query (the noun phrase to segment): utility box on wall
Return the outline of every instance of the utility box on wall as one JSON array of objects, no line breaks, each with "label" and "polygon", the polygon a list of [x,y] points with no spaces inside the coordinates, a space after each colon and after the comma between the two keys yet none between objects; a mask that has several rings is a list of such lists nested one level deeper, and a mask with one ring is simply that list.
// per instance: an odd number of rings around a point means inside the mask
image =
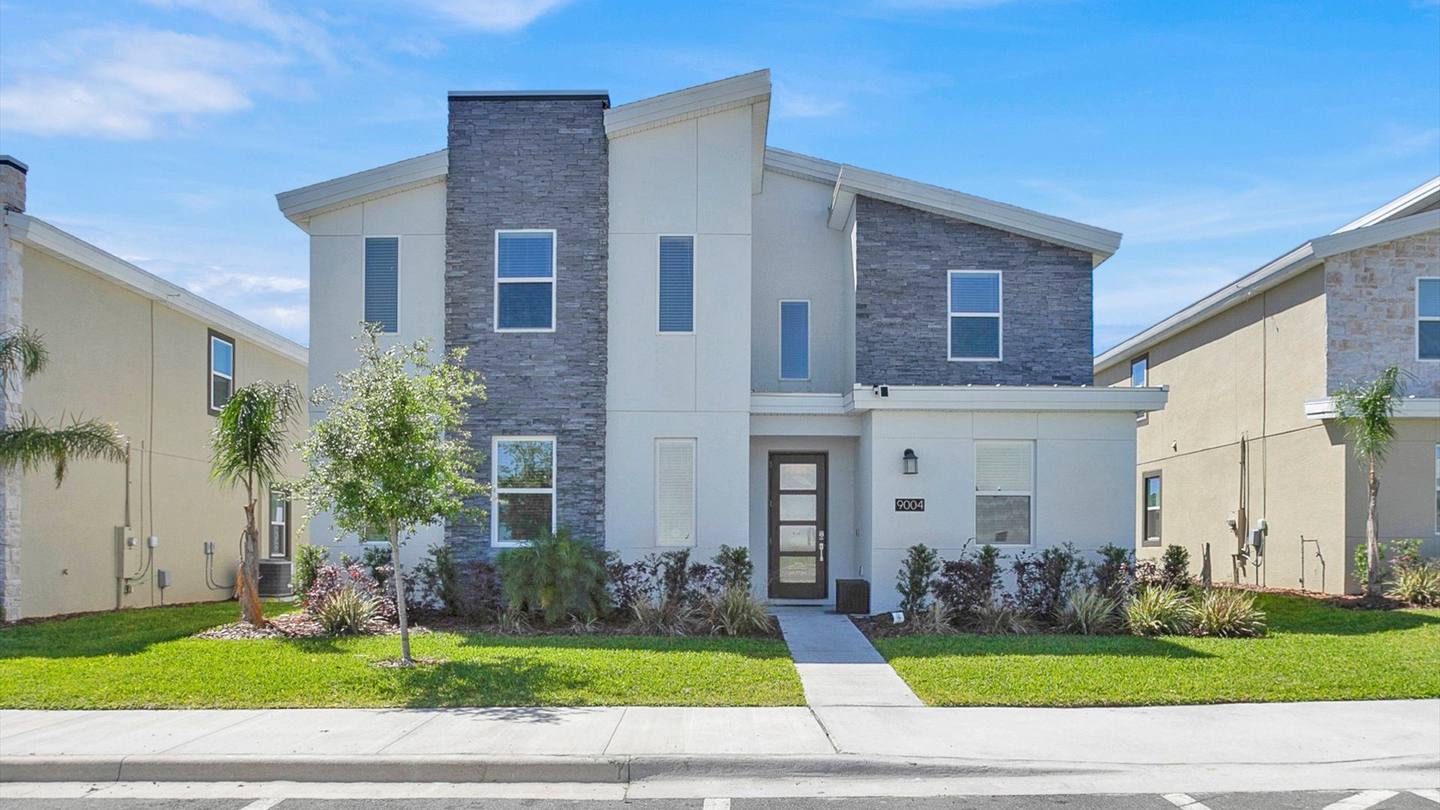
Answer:
[{"label": "utility box on wall", "polygon": [[835,583],[836,587],[836,612],[842,614],[868,615],[870,611],[870,583],[862,579],[837,579]]}]

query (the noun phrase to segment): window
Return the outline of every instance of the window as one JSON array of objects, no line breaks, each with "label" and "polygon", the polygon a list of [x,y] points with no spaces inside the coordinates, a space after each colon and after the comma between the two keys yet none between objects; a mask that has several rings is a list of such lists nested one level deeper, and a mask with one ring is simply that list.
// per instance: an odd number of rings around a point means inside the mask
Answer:
[{"label": "window", "polygon": [[269,557],[285,559],[289,557],[290,549],[290,501],[286,492],[272,488],[269,495]]},{"label": "window", "polygon": [[954,361],[999,361],[1002,355],[1001,273],[988,271],[950,271],[948,289],[948,359]]},{"label": "window", "polygon": [[1151,473],[1143,476],[1142,494],[1144,515],[1144,534],[1142,544],[1146,546],[1162,546],[1161,525],[1161,477],[1159,473]]},{"label": "window", "polygon": [[696,440],[692,438],[658,439],[656,443],[656,507],[657,545],[672,546],[695,546],[696,513],[695,504],[695,462]]},{"label": "window", "polygon": [[658,282],[658,330],[662,333],[694,333],[694,238],[690,236],[659,236]]},{"label": "window", "polygon": [[980,544],[1026,545],[1030,543],[1033,508],[1033,468],[1034,446],[1032,441],[975,441],[976,537]]},{"label": "window", "polygon": [[1417,278],[1417,359],[1422,360],[1440,360],[1440,277]]},{"label": "window", "polygon": [[1131,361],[1131,386],[1136,388],[1148,386],[1148,355],[1143,355]]},{"label": "window", "polygon": [[555,230],[496,231],[495,331],[540,332],[554,331],[556,234]]},{"label": "window", "polygon": [[555,529],[555,437],[527,436],[523,437],[495,437],[492,448],[492,477],[491,540],[493,546],[506,547],[521,545]]},{"label": "window", "polygon": [[208,361],[209,375],[208,386],[208,409],[211,414],[218,413],[230,399],[234,391],[235,379],[235,344],[233,339],[211,330],[208,335]]},{"label": "window", "polygon": [[805,300],[781,300],[780,305],[780,380],[806,380],[810,379],[809,360],[809,325],[810,303]]},{"label": "window", "polygon": [[383,333],[398,333],[398,288],[399,242],[397,237],[375,237],[365,239],[364,291],[364,321],[377,324]]}]

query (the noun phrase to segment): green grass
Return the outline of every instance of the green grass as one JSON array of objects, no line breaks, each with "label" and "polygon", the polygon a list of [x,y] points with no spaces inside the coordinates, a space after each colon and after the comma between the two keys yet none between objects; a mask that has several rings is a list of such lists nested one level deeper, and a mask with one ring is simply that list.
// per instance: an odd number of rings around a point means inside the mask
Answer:
[{"label": "green grass", "polygon": [[875,645],[924,702],[941,706],[988,705],[1025,706],[1141,705],[1440,697],[1440,610],[1361,611],[1336,608],[1308,598],[1262,594],[1258,603],[1268,614],[1270,634],[1260,639],[1144,638],[1125,636],[1086,637],[1055,635],[1011,636],[913,636],[878,640]]},{"label": "green grass", "polygon": [[53,709],[162,708],[621,705],[771,706],[803,704],[802,689],[784,643],[778,640],[588,636],[510,637],[437,632],[412,637],[414,655],[442,659],[440,664],[407,671],[373,666],[374,661],[398,657],[398,636],[317,640],[203,640],[190,638],[195,632],[236,619],[234,602],[126,611],[0,629],[0,707]]}]

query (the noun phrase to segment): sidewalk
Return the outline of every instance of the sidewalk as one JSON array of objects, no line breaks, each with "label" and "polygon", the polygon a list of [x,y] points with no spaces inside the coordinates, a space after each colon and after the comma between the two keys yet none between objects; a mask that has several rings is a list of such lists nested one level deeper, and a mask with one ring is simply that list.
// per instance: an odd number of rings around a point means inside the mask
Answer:
[{"label": "sidewalk", "polygon": [[801,681],[808,706],[892,706],[921,707],[923,703],[846,615],[805,607],[781,607],[774,610]]},{"label": "sidewalk", "polygon": [[390,709],[99,711],[0,711],[0,782],[46,781],[567,782],[650,784],[676,779],[979,779],[1061,786],[1102,785],[1107,791],[1154,790],[1172,780],[1196,791],[1196,778],[1227,787],[1259,781],[1267,788],[1435,786],[1440,783],[1440,700],[1076,709],[875,707],[716,708]]}]

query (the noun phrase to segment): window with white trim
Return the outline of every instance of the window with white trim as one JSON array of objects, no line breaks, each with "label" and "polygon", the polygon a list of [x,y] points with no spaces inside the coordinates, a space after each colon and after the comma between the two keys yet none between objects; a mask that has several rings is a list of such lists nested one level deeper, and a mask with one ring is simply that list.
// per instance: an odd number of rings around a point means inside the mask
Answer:
[{"label": "window with white trim", "polygon": [[656,544],[663,546],[694,546],[696,541],[696,497],[695,482],[696,438],[667,438],[655,440],[656,507]]},{"label": "window with white trim", "polygon": [[780,379],[801,381],[810,379],[809,355],[810,343],[810,302],[806,300],[781,300],[780,305],[779,323],[780,343]]},{"label": "window with white trim", "polygon": [[496,230],[495,305],[495,330],[499,332],[547,332],[555,329],[556,230]]},{"label": "window with white trim", "polygon": [[552,436],[515,436],[511,437],[495,437],[492,441],[491,543],[497,547],[514,547],[533,541],[555,529],[555,461],[556,441]]},{"label": "window with white trim", "polygon": [[1031,543],[1033,510],[1034,442],[1026,440],[984,440],[975,442],[975,492],[976,538],[979,544],[1006,545],[1027,545]]},{"label": "window with white trim", "polygon": [[1001,273],[997,271],[955,271],[948,272],[948,359],[954,361],[999,361],[1002,356],[1002,288]]},{"label": "window with white trim", "polygon": [[208,334],[208,409],[211,414],[218,413],[233,395],[235,386],[235,344],[234,340],[211,330]]},{"label": "window with white trim", "polygon": [[1440,360],[1440,277],[1422,277],[1417,279],[1416,303],[1417,321],[1417,360]]},{"label": "window with white trim", "polygon": [[1142,546],[1162,546],[1161,522],[1162,514],[1162,479],[1160,473],[1148,473],[1142,477],[1142,490],[1144,522]]},{"label": "window with white trim", "polygon": [[397,237],[366,237],[365,242],[364,271],[364,321],[377,324],[383,333],[398,333],[398,297],[399,241]]},{"label": "window with white trim", "polygon": [[271,487],[269,494],[269,554],[270,558],[285,559],[290,556],[290,502],[288,493],[282,489]]},{"label": "window with white trim", "polygon": [[1148,353],[1132,360],[1130,368],[1131,372],[1131,387],[1144,387],[1148,386]]},{"label": "window with white trim", "polygon": [[694,332],[694,236],[663,236],[659,236],[658,274],[658,332],[688,334]]}]

